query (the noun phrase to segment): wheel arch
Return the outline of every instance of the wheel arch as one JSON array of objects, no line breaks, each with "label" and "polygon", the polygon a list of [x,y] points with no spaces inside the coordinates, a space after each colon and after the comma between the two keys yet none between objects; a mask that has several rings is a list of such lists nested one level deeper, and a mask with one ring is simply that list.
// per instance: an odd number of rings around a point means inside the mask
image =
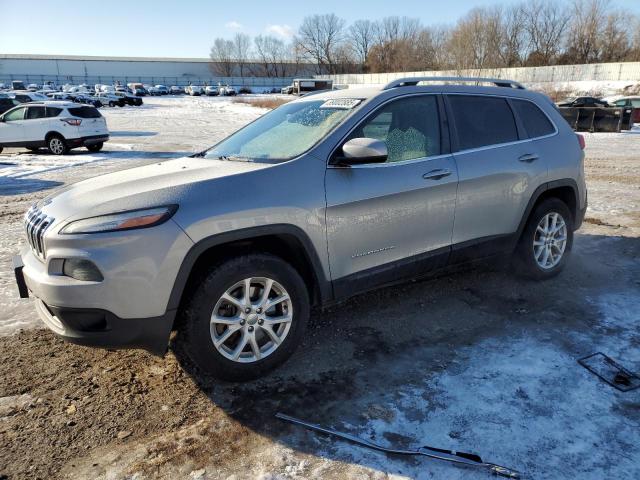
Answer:
[{"label": "wheel arch", "polygon": [[48,142],[51,137],[54,136],[58,136],[62,138],[64,140],[66,140],[66,137],[64,135],[57,131],[53,130],[50,130],[45,136],[45,142]]},{"label": "wheel arch", "polygon": [[579,192],[577,183],[573,179],[567,178],[545,183],[539,186],[534,192],[528,203],[520,223],[517,233],[518,240],[520,239],[524,230],[535,207],[547,198],[557,198],[563,201],[568,207],[573,217],[574,225],[574,230],[578,228],[582,221],[579,208]]},{"label": "wheel arch", "polygon": [[207,267],[227,257],[257,252],[273,254],[290,263],[302,276],[307,286],[312,304],[321,305],[331,300],[333,295],[330,281],[325,277],[319,257],[309,237],[299,228],[292,225],[282,224],[242,229],[211,236],[197,242],[186,255],[178,272],[168,303],[167,310],[179,309],[187,295],[202,275]]}]

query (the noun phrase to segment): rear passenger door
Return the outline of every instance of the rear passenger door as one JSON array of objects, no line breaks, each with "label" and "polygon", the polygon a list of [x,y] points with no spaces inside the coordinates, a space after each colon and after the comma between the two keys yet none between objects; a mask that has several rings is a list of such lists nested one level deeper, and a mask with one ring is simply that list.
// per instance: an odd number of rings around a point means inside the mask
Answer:
[{"label": "rear passenger door", "polygon": [[43,142],[48,131],[49,120],[46,117],[46,110],[44,106],[28,106],[25,118],[26,119],[24,132],[25,134],[25,141],[30,142]]},{"label": "rear passenger door", "polygon": [[[446,98],[452,122],[453,149],[458,171],[459,180],[453,237],[454,252],[452,261],[465,260],[470,252],[472,256],[489,255],[508,248],[518,227],[528,202],[537,186],[547,179],[546,162],[513,113],[509,100],[503,97],[483,95],[448,94]],[[463,247],[473,247],[469,251]]]}]

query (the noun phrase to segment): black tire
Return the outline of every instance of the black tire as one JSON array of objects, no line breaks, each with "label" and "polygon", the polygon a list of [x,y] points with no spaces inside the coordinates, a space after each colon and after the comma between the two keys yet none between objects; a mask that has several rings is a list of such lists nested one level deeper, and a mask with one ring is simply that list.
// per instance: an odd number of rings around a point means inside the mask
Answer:
[{"label": "black tire", "polygon": [[[205,274],[181,313],[180,324],[176,341],[179,359],[184,353],[203,373],[228,381],[245,381],[263,376],[289,358],[303,338],[310,312],[309,295],[305,284],[299,273],[290,265],[278,257],[268,254],[250,254],[233,258],[215,265]],[[264,277],[272,279],[279,283],[289,294],[291,301],[293,316],[289,330],[279,346],[268,356],[250,363],[241,363],[227,358],[214,347],[210,330],[210,321],[213,310],[225,291],[237,283],[249,277]],[[184,367],[189,371],[190,367],[188,362],[183,362]]]},{"label": "black tire", "polygon": [[112,101],[109,102],[109,107],[113,107],[112,108],[116,106],[116,103]]},{"label": "black tire", "polygon": [[[562,271],[570,255],[572,249],[574,224],[573,216],[568,207],[563,201],[557,198],[548,198],[535,206],[528,220],[516,250],[515,261],[517,272],[527,277],[538,280],[545,280],[554,277]],[[544,268],[537,263],[534,248],[534,241],[538,225],[545,217],[549,213],[558,213],[564,221],[566,226],[566,244],[562,256],[557,264],[549,268]]]},{"label": "black tire", "polygon": [[[54,155],[64,155],[68,153],[69,149],[64,138],[60,135],[56,134],[52,134],[47,139],[47,147],[50,153]],[[60,144],[56,142],[61,142]]]},{"label": "black tire", "polygon": [[0,154],[3,150],[3,147],[0,147]]},{"label": "black tire", "polygon": [[94,152],[99,152],[103,147],[103,142],[100,142],[98,143],[86,146],[87,149],[91,152],[96,153]]}]

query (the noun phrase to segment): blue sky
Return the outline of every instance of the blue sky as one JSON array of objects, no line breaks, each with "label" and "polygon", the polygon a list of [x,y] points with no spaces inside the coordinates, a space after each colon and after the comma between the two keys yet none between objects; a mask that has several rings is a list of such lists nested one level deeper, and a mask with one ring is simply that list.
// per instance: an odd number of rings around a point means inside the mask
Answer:
[{"label": "blue sky", "polygon": [[[270,2],[251,0],[239,0],[226,2],[197,0],[177,1],[164,1],[138,0],[123,2],[90,2],[30,0],[26,3],[14,0],[0,0],[0,11],[5,21],[0,30],[0,53],[137,56],[207,57],[214,37],[231,37],[238,31],[253,35],[268,33],[287,39],[295,30],[305,16],[316,13],[335,13],[350,22],[360,18],[376,19],[390,15],[403,15],[420,18],[425,24],[454,23],[457,18],[474,6],[491,6],[497,2],[490,0],[394,0],[368,0],[364,1],[330,0],[311,2],[300,0]],[[616,0],[615,5],[640,13],[640,0]],[[497,3],[508,4],[517,0],[505,0]],[[313,8],[307,5],[323,5]]]}]

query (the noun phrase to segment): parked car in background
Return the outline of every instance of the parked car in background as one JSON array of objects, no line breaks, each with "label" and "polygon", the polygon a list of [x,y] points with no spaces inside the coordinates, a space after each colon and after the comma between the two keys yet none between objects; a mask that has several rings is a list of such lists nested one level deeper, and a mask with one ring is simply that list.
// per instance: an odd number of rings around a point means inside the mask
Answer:
[{"label": "parked car in background", "polygon": [[174,85],[169,88],[169,93],[173,95],[180,94],[184,94],[185,92],[183,87],[177,86]]},{"label": "parked car in background", "polygon": [[102,101],[94,96],[93,94],[86,92],[88,93],[82,93],[76,94],[73,101],[77,103],[91,105],[97,108],[102,107],[103,105]]},{"label": "parked car in background", "polygon": [[32,83],[27,86],[27,90],[33,92],[35,92],[41,88],[36,84]]},{"label": "parked car in background", "polygon": [[70,101],[74,100],[76,95],[72,93],[66,92],[49,92],[48,94],[47,92],[47,97],[52,100]]},{"label": "parked car in background", "polygon": [[0,114],[1,114],[20,104],[20,102],[6,95],[0,95]]},{"label": "parked car in background", "polygon": [[218,87],[218,91],[220,96],[235,96],[237,93],[234,87],[232,86],[227,85],[223,85]]},{"label": "parked car in background", "polygon": [[607,102],[603,100],[594,97],[584,96],[578,97],[570,97],[559,102],[557,104],[558,107],[607,107],[609,106]]},{"label": "parked car in background", "polygon": [[95,107],[80,105],[70,102],[47,101],[45,102],[36,102],[18,106],[6,112],[0,116],[0,151],[7,147],[25,147],[31,150],[45,147],[54,155],[64,155],[71,149],[85,146],[89,151],[98,152],[109,138],[109,133],[105,120]]},{"label": "parked car in background", "polygon": [[202,86],[192,85],[190,85],[185,88],[185,93],[191,96],[199,96],[203,94],[204,90]]},{"label": "parked car in background", "polygon": [[155,85],[155,87],[160,94],[163,95],[167,95],[169,92],[169,90],[167,86],[163,85]]},{"label": "parked car in background", "polygon": [[114,94],[115,96],[123,99],[126,105],[135,106],[141,106],[143,103],[143,99],[138,96],[133,95],[126,92],[116,91]]},{"label": "parked car in background", "polygon": [[[177,329],[176,344],[203,372],[234,381],[260,377],[286,360],[304,339],[312,306],[330,305],[367,290],[424,276],[437,270],[479,260],[512,256],[520,273],[538,281],[551,278],[563,271],[571,252],[574,231],[580,227],[587,207],[583,143],[546,97],[505,79],[454,79],[499,85],[493,87],[442,83],[443,79],[403,78],[384,87],[319,93],[282,105],[198,155],[122,171],[79,182],[32,206],[26,217],[29,242],[13,264],[25,266],[15,274],[23,296],[31,290],[39,316],[54,333],[74,343],[107,347],[142,347],[160,354],[166,351],[172,329]],[[47,219],[46,229],[32,223]],[[252,195],[237,195],[249,187]]]},{"label": "parked car in background", "polygon": [[640,96],[630,96],[628,97],[623,97],[618,99],[613,102],[613,105],[617,107],[623,107],[621,108],[629,107],[633,108],[633,123],[640,123]]},{"label": "parked car in background", "polygon": [[209,85],[205,87],[204,92],[207,96],[215,96],[219,95],[218,87]]},{"label": "parked car in background", "polygon": [[11,83],[11,89],[14,90],[27,90],[25,86],[23,81],[17,80],[13,80]]},{"label": "parked car in background", "polygon": [[158,88],[154,86],[149,86],[151,87],[146,88],[148,95],[153,96],[157,96],[161,95],[161,93]]},{"label": "parked car in background", "polygon": [[131,93],[136,96],[143,96],[147,95],[147,91],[144,87],[142,83],[129,83],[127,85]]},{"label": "parked car in background", "polygon": [[40,93],[27,91],[17,91],[19,92],[10,93],[15,99],[22,103],[38,101],[45,101],[50,99],[45,95]]},{"label": "parked car in background", "polygon": [[111,107],[125,107],[125,99],[119,96],[115,95],[115,93],[103,92],[99,92],[93,97],[102,103],[102,105],[107,105]]}]

